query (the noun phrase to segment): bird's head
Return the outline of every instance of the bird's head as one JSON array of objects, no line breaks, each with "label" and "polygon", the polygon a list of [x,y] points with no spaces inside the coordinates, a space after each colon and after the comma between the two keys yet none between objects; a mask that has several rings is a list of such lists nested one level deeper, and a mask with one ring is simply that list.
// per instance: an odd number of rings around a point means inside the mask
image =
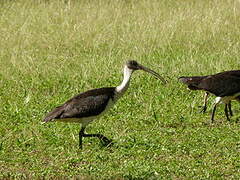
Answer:
[{"label": "bird's head", "polygon": [[127,67],[132,70],[138,70],[142,67],[139,66],[141,66],[137,61],[133,60],[130,60],[126,62]]},{"label": "bird's head", "polygon": [[188,77],[180,77],[178,78],[180,82],[181,82],[187,85],[190,90],[199,90],[202,88],[199,88],[199,85],[203,79],[207,77],[208,76],[192,76]]},{"label": "bird's head", "polygon": [[156,72],[138,63],[138,62],[134,60],[130,60],[126,62],[126,67],[129,69],[133,71],[138,70],[142,70],[149,73],[153,75],[157,78],[161,80],[165,85],[166,83],[165,79]]}]

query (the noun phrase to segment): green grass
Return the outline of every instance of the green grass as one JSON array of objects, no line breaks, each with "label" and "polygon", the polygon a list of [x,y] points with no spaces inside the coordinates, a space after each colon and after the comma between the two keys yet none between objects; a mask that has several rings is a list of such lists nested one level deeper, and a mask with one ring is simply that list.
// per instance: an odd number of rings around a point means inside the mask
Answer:
[{"label": "green grass", "polygon": [[[0,86],[0,178],[32,178],[36,179],[43,178],[107,179],[240,179],[240,131],[239,124],[240,112],[238,103],[233,103],[234,116],[229,124],[225,118],[222,105],[218,107],[215,124],[209,124],[211,105],[206,114],[199,114],[199,107],[202,103],[202,92],[190,92],[186,87],[177,81],[177,77],[184,75],[199,75],[215,73],[225,70],[240,69],[240,2],[236,0],[193,0],[179,1],[175,0],[151,1],[144,0],[106,1],[95,0],[91,1],[50,1],[21,0],[17,1],[0,1]],[[42,126],[41,121],[47,112],[76,94],[92,88],[118,85],[122,79],[122,66],[127,59],[135,59],[158,72],[168,80],[168,84],[164,87],[160,81],[142,72],[135,72],[129,89],[122,99],[102,118],[88,126],[87,132],[101,133],[114,140],[115,144],[109,148],[102,147],[98,140],[93,138],[84,139],[83,150],[78,150],[78,132],[81,126],[77,124],[49,123]]]}]

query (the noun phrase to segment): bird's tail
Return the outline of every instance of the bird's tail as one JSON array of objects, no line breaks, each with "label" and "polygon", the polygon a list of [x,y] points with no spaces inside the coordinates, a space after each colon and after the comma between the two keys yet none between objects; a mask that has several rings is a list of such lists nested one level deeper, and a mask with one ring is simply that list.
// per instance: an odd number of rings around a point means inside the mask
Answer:
[{"label": "bird's tail", "polygon": [[58,106],[60,107],[57,107],[52,111],[48,113],[44,119],[43,118],[42,124],[52,121],[54,121],[54,119],[58,119],[62,114],[64,111],[64,110],[63,106]]},{"label": "bird's tail", "polygon": [[202,80],[208,76],[193,76],[191,77],[179,77],[179,81],[180,81],[185,84],[189,86],[187,87],[192,90],[200,90],[200,88],[198,87]]}]

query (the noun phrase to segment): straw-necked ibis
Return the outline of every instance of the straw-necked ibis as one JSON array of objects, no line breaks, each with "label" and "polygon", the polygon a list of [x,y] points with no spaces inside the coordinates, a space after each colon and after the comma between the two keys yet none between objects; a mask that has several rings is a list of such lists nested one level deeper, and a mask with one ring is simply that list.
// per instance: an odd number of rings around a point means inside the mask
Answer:
[{"label": "straw-necked ibis", "polygon": [[190,90],[202,90],[206,92],[203,111],[207,110],[206,109],[206,105],[208,96],[208,93],[210,93],[216,96],[217,96],[215,100],[212,112],[211,119],[212,123],[214,120],[214,115],[216,110],[216,106],[220,103],[224,103],[225,105],[225,109],[224,109],[226,117],[229,122],[229,117],[228,112],[231,116],[232,115],[231,104],[231,100],[238,100],[239,102],[240,96],[240,70],[231,70],[233,71],[228,71],[222,72],[212,75],[203,76],[181,77],[178,79],[182,82],[187,85]]},{"label": "straw-necked ibis", "polygon": [[159,74],[152,70],[148,68],[143,66],[134,60],[129,60],[131,61],[127,61],[124,67],[124,77],[122,82],[119,86],[115,87],[108,87],[93,89],[79,94],[67,101],[63,104],[57,107],[47,114],[43,121],[46,122],[52,122],[56,121],[69,122],[81,123],[82,126],[79,132],[79,148],[82,148],[82,137],[96,137],[100,139],[100,141],[107,145],[111,144],[113,142],[101,134],[86,134],[85,131],[86,126],[94,120],[102,116],[109,108],[113,106],[120,97],[125,93],[129,86],[131,76],[134,71],[138,70],[142,70],[150,73],[161,80],[165,85],[166,81]]}]

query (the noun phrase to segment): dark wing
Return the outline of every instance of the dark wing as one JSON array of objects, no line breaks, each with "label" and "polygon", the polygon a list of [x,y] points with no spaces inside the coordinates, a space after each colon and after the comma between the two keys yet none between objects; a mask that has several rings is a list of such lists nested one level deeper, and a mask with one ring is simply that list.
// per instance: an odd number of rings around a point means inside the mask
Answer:
[{"label": "dark wing", "polygon": [[99,95],[97,96],[91,96],[79,99],[74,99],[65,106],[64,111],[59,118],[77,118],[93,116],[99,115],[102,111],[104,111],[107,105],[110,98],[108,95]]},{"label": "dark wing", "polygon": [[229,71],[226,71],[218,73],[214,75],[212,75],[218,77],[219,76],[220,77],[224,75],[225,76],[231,76],[240,77],[240,70],[233,70]]},{"label": "dark wing", "polygon": [[202,80],[198,87],[215,95],[220,97],[229,96],[233,95],[239,92],[240,92],[240,76],[236,75],[230,75],[232,74],[226,75],[222,75],[218,74],[216,75],[208,76],[208,77]]},{"label": "dark wing", "polygon": [[54,119],[73,118],[77,118],[93,116],[99,115],[102,111],[104,111],[111,97],[113,99],[114,92],[114,88],[99,88],[101,89],[96,89],[85,92],[78,95],[67,101],[67,102],[60,106],[54,109],[54,110],[47,114],[43,121],[46,122],[50,121]]},{"label": "dark wing", "polygon": [[64,111],[64,105],[62,105],[55,108],[55,109],[48,113],[44,119],[43,118],[43,122],[47,122],[52,120],[53,119],[57,119],[61,116]]}]

